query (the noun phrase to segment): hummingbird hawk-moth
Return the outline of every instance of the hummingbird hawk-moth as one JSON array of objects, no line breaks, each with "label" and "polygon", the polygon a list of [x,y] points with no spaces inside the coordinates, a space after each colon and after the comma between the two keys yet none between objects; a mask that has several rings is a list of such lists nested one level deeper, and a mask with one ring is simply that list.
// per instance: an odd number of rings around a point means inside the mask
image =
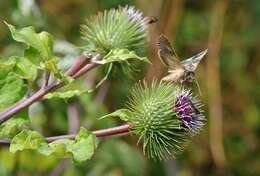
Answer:
[{"label": "hummingbird hawk-moth", "polygon": [[207,49],[185,60],[181,61],[179,59],[174,49],[171,45],[167,38],[165,36],[161,35],[159,38],[157,45],[158,45],[158,54],[162,62],[168,69],[169,74],[162,79],[164,81],[169,81],[178,83],[184,85],[191,85],[195,79],[195,71],[198,65],[207,52]]}]

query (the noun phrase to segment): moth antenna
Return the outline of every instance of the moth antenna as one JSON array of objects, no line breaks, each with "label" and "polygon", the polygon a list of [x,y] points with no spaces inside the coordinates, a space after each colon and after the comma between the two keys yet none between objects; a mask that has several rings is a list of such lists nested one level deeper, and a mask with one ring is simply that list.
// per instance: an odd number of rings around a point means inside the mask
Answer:
[{"label": "moth antenna", "polygon": [[198,82],[196,78],[195,77],[195,82],[199,92],[199,95],[202,96],[202,93]]}]

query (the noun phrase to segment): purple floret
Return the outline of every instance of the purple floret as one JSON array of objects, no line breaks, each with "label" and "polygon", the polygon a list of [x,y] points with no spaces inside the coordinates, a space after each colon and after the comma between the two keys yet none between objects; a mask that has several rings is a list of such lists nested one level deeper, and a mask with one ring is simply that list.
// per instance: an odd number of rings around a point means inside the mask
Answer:
[{"label": "purple floret", "polygon": [[189,91],[183,91],[176,99],[174,110],[181,121],[182,124],[181,125],[182,127],[189,130],[193,132],[198,132],[201,128],[203,125],[204,115],[202,114],[203,110],[201,108],[202,106],[200,102],[194,97],[192,95]]},{"label": "purple floret", "polygon": [[140,11],[136,9],[132,6],[127,6],[125,7],[124,8],[125,12],[126,11],[128,16],[130,20],[139,21],[140,25],[139,27],[144,28],[147,24],[147,17],[144,17],[143,13]]}]

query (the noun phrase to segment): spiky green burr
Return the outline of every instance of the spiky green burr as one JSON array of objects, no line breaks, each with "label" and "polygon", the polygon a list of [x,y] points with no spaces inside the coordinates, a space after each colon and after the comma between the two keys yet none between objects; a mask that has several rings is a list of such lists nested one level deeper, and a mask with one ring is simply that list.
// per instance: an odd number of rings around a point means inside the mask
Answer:
[{"label": "spiky green burr", "polygon": [[150,158],[158,160],[166,160],[170,158],[174,158],[184,147],[187,141],[200,132],[203,126],[203,121],[205,121],[201,104],[198,98],[194,97],[190,91],[171,83],[161,82],[154,81],[150,86],[145,82],[141,82],[135,85],[129,96],[126,109],[120,109],[114,112],[104,116],[101,118],[112,117],[119,117],[130,125],[128,130],[133,134],[139,136],[138,143],[142,141],[143,145],[143,152]]},{"label": "spiky green burr", "polygon": [[130,51],[135,51],[138,55],[144,51],[147,44],[147,33],[148,33],[146,20],[148,19],[143,16],[142,12],[138,11],[133,7],[127,7],[120,7],[117,9],[105,10],[104,12],[100,12],[96,15],[89,18],[84,25],[81,26],[81,33],[83,38],[86,42],[85,50],[90,53],[97,53],[103,55],[105,55],[114,49],[127,49]]},{"label": "spiky green burr", "polygon": [[180,151],[181,151],[186,140],[188,135],[183,128],[177,114],[173,109],[177,97],[180,93],[182,89],[169,83],[161,83],[153,82],[151,86],[148,86],[146,83],[138,84],[134,87],[132,91],[127,104],[128,108],[132,113],[131,118],[127,120],[133,124],[132,132],[137,135],[141,137],[138,139],[143,141],[143,152],[149,156],[147,157],[163,160],[173,157]]},{"label": "spiky green burr", "polygon": [[149,87],[145,82],[136,85],[131,92],[127,106],[130,111],[127,121],[133,125],[131,132],[139,136],[139,141],[143,140],[143,152],[148,155],[148,157],[161,160],[166,160],[170,158],[174,158],[183,148],[188,139],[189,139],[196,134],[202,129],[204,120],[205,120],[201,106],[202,106],[198,98],[193,97],[191,91],[172,84],[172,83],[158,82],[154,81]]}]

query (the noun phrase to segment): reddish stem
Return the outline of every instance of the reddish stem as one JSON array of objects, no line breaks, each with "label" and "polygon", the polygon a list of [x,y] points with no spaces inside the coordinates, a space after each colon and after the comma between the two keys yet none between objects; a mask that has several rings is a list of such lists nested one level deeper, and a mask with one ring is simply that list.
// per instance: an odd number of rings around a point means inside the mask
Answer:
[{"label": "reddish stem", "polygon": [[[93,131],[91,132],[98,137],[105,137],[113,135],[128,133],[130,129],[133,126],[130,124],[125,124],[120,126],[109,128]],[[77,134],[70,134],[68,135],[64,135],[48,137],[46,138],[47,142],[52,142],[56,140],[63,139],[74,139],[76,135]],[[0,140],[0,144],[10,145],[10,141],[8,140]]]},{"label": "reddish stem", "polygon": [[83,54],[81,55],[80,55],[78,59],[76,61],[71,67],[65,74],[69,76],[72,76],[83,67],[89,63],[91,58],[89,57],[91,56],[87,56]]}]

